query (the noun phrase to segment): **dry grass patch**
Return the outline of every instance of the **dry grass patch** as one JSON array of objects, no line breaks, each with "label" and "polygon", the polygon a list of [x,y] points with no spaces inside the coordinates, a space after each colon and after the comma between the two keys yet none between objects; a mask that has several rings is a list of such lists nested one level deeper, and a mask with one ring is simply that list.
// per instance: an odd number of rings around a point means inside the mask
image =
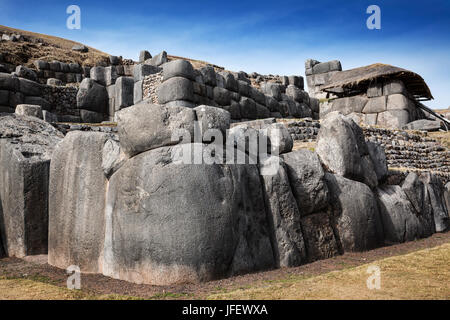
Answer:
[{"label": "dry grass patch", "polygon": [[[295,276],[257,287],[233,291],[209,296],[210,299],[311,299],[331,299],[335,300],[342,299],[450,299],[450,244],[448,243],[434,248],[422,250],[408,254],[385,259],[361,266],[328,273],[323,275],[305,278]],[[368,290],[366,283],[369,276],[367,272],[368,266],[378,265],[381,270],[381,290]]]}]

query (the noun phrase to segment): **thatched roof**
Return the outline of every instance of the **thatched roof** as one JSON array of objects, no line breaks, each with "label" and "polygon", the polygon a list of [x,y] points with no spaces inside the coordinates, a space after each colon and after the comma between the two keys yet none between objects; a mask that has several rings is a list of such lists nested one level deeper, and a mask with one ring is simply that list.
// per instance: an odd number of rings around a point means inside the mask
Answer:
[{"label": "thatched roof", "polygon": [[326,91],[332,91],[342,87],[345,90],[366,90],[369,84],[379,82],[385,79],[393,80],[394,79],[402,80],[410,94],[414,95],[417,99],[426,100],[434,99],[429,88],[421,76],[411,71],[389,65],[378,63],[367,66],[338,72],[331,75],[329,81],[320,87],[321,90]]}]

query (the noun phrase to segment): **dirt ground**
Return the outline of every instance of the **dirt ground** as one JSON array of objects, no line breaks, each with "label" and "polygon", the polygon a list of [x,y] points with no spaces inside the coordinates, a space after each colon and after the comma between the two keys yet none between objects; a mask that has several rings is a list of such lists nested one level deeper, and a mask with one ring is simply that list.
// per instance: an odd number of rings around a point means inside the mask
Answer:
[{"label": "dirt ground", "polygon": [[[245,289],[266,283],[288,279],[292,277],[307,277],[319,275],[332,271],[345,269],[358,266],[389,257],[396,256],[428,248],[432,248],[450,242],[450,232],[436,234],[425,239],[380,248],[366,252],[358,253],[347,253],[343,255],[293,268],[285,268],[250,274],[199,284],[184,284],[164,286],[140,285],[113,279],[97,274],[83,274],[81,278],[82,291],[92,295],[115,295],[137,297],[148,299],[204,299],[212,295],[239,289]],[[46,264],[46,255],[22,259],[14,258],[5,258],[0,260],[0,277],[7,279],[27,279],[55,285],[59,287],[65,287],[67,278],[65,271]]]}]

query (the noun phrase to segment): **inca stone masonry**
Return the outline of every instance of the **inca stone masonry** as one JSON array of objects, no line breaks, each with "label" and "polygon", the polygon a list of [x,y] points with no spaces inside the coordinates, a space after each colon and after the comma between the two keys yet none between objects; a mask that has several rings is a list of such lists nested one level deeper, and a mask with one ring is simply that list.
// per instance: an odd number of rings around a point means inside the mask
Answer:
[{"label": "inca stone masonry", "polygon": [[[136,64],[123,64],[119,57],[111,57],[109,66],[86,67],[54,61],[35,61],[35,69],[17,66],[9,72],[0,73],[0,255],[23,257],[29,255],[48,254],[48,264],[64,269],[71,265],[79,266],[82,272],[95,273],[132,282],[161,285],[212,280],[255,271],[295,266],[349,252],[370,250],[381,246],[415,240],[448,230],[450,203],[449,163],[448,150],[423,134],[398,130],[419,120],[414,129],[439,130],[443,124],[417,106],[421,98],[432,98],[430,90],[417,74],[390,66],[374,65],[343,72],[339,61],[323,63],[312,60],[306,61],[306,77],[309,93],[304,90],[304,79],[300,76],[269,76],[228,71],[209,65],[195,68],[185,59],[170,59],[165,51],[153,57],[145,50]],[[203,128],[216,129],[224,135],[224,142],[244,140],[253,134],[262,137],[275,130],[281,134],[262,139],[267,145],[257,144],[257,151],[279,149],[267,157],[257,157],[256,163],[236,164],[231,163],[191,164],[178,162],[181,153],[215,143],[205,138],[187,141],[173,138],[177,130],[194,133],[199,122]],[[294,148],[294,141],[315,141],[315,148]],[[390,170],[387,166],[408,168],[402,172]],[[275,171],[268,175],[262,173],[275,166]],[[249,159],[249,148],[240,150]],[[428,150],[417,147],[421,142]]]}]

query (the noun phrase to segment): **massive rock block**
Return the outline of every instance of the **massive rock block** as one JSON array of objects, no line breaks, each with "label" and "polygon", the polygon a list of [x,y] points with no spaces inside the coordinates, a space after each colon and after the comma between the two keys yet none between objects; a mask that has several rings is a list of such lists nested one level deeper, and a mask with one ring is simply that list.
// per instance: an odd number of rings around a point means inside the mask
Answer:
[{"label": "massive rock block", "polygon": [[300,215],[295,198],[292,193],[287,173],[282,159],[278,157],[269,157],[260,164],[260,172],[267,170],[274,170],[273,174],[263,174],[261,177],[263,182],[265,201],[271,233],[272,246],[274,253],[275,263],[277,267],[286,267],[297,266],[306,261],[306,250],[301,228]]},{"label": "massive rock block", "polygon": [[387,178],[388,174],[388,169],[386,156],[384,148],[378,143],[374,142],[367,141],[366,143],[367,145],[371,161],[372,161],[375,172],[378,179],[378,181],[382,182],[383,181]]},{"label": "massive rock block", "polygon": [[184,60],[178,59],[180,60],[174,60],[164,64],[163,67],[163,81],[165,81],[171,78],[176,77],[183,77],[188,79],[193,80],[195,79],[194,72],[193,68],[190,62]]},{"label": "massive rock block", "polygon": [[427,194],[429,198],[429,202],[432,209],[436,232],[441,232],[445,231],[449,228],[450,224],[450,219],[448,209],[445,204],[447,200],[444,198],[445,194],[443,183],[439,177],[431,173],[425,173],[420,176],[421,180],[425,185],[427,190]]},{"label": "massive rock block", "polygon": [[108,105],[108,93],[105,87],[97,83],[93,80],[89,78],[84,78],[80,85],[80,88],[77,94],[77,108],[87,110],[100,113],[106,113]]},{"label": "massive rock block", "polygon": [[165,81],[159,85],[157,89],[158,103],[163,104],[173,101],[180,100],[190,101],[194,101],[194,96],[193,85],[191,81],[185,78],[181,77],[174,77]]},{"label": "massive rock block", "polygon": [[307,215],[325,208],[328,206],[328,189],[326,184],[324,181],[324,171],[318,157],[315,153],[305,149],[302,149],[284,154],[281,156],[285,163],[293,193],[297,202],[298,207],[302,215]]},{"label": "massive rock block", "polygon": [[430,236],[433,232],[432,228],[433,224],[432,216],[422,215],[420,213],[416,213],[413,206],[405,193],[400,186],[394,185],[379,186],[376,191],[378,199],[380,214],[382,220],[385,238],[385,243],[396,243],[414,240],[420,238]]},{"label": "massive rock block", "polygon": [[332,227],[331,212],[326,211],[312,214],[301,218],[301,222],[308,262],[311,262],[322,259],[327,259],[342,253],[339,249],[334,232]]},{"label": "massive rock block", "polygon": [[362,129],[351,119],[337,112],[332,112],[326,116],[321,125],[317,140],[317,146],[316,150],[321,160],[330,171],[339,175],[355,180],[363,182],[372,187],[377,186],[378,179],[374,168],[373,161],[369,154],[369,150],[366,144]]},{"label": "massive rock block", "polygon": [[199,124],[201,136],[203,137],[205,132],[210,129],[216,129],[221,131],[223,139],[223,142],[225,142],[226,132],[230,127],[231,116],[229,112],[225,110],[219,108],[203,105],[201,105],[193,109],[195,112],[197,120]]},{"label": "massive rock block", "polygon": [[102,168],[102,157],[104,145],[110,135],[103,133],[74,131],[69,133],[55,150],[50,167],[49,208],[49,235],[48,256],[49,264],[64,269],[71,265],[78,265],[82,272],[93,273],[102,273],[102,258],[104,237],[105,211],[105,201],[107,181]]},{"label": "massive rock block", "polygon": [[132,77],[119,77],[115,84],[115,109],[116,111],[133,105],[134,93],[134,81]]},{"label": "massive rock block", "polygon": [[[122,110],[116,114],[121,148],[130,157],[145,151],[165,146],[176,144],[183,141],[184,133],[190,136],[187,142],[192,142],[194,137],[195,113],[193,109],[181,107],[170,107],[159,105],[154,105],[146,100],[138,104]],[[178,130],[179,135],[175,134]]]},{"label": "massive rock block", "polygon": [[109,186],[106,213],[107,217],[103,274],[108,276],[133,282],[163,285],[185,282],[196,282],[209,280],[240,273],[273,267],[273,255],[271,247],[258,172],[256,166],[187,164],[180,162],[179,154],[201,144],[188,144],[155,149],[138,155],[128,160],[111,178]]},{"label": "massive rock block", "polygon": [[3,245],[8,256],[22,257],[27,255],[42,254],[47,253],[48,226],[48,185],[50,161],[54,147],[63,138],[62,134],[47,123],[35,117],[18,116],[13,114],[8,116],[4,115],[0,118],[0,233]]},{"label": "massive rock block", "polygon": [[340,176],[326,173],[325,177],[330,193],[330,202],[334,210],[333,218],[338,240],[344,252],[351,251],[363,251],[372,249],[382,245],[384,238],[383,229],[379,212],[376,198],[369,187],[362,183],[350,180]]}]

